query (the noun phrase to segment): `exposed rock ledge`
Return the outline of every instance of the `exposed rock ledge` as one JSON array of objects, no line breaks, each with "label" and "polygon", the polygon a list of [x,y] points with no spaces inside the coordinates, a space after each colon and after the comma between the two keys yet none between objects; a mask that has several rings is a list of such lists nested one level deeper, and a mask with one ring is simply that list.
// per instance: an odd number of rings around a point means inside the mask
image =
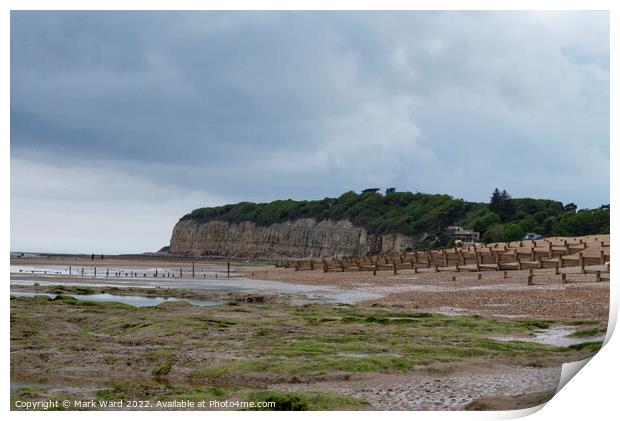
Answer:
[{"label": "exposed rock ledge", "polygon": [[170,243],[170,252],[175,254],[225,256],[260,258],[287,258],[348,256],[398,252],[414,245],[415,238],[399,234],[377,235],[369,235],[365,229],[355,226],[348,220],[333,221],[329,220],[318,222],[313,219],[302,219],[264,226],[259,226],[252,222],[231,223],[215,220],[204,222],[189,219],[178,222],[174,227]]}]

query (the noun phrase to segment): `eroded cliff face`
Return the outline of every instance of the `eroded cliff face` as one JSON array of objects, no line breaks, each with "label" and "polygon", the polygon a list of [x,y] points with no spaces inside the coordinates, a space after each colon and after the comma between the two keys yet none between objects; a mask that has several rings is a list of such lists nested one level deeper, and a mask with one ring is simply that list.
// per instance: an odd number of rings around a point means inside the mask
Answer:
[{"label": "eroded cliff face", "polygon": [[264,226],[258,226],[252,222],[231,223],[220,221],[199,222],[191,219],[178,222],[174,227],[170,244],[170,253],[189,255],[205,255],[262,258],[286,258],[327,257],[361,255],[398,252],[414,245],[415,238],[399,234],[379,235],[369,235],[363,228],[357,227],[347,220],[317,222],[313,219],[303,219]]}]

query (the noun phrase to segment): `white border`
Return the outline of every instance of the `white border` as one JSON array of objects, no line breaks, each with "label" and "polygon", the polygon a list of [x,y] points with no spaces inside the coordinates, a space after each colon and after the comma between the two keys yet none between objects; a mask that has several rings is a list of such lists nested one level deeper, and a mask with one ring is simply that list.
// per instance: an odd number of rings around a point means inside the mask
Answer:
[{"label": "white border", "polygon": [[[103,10],[107,9],[124,10],[140,9],[173,10],[185,9],[242,10],[409,10],[610,10],[611,26],[611,132],[611,139],[618,140],[617,120],[613,118],[618,115],[618,86],[614,73],[618,68],[617,40],[620,35],[618,28],[620,9],[617,2],[603,0],[583,1],[567,0],[563,1],[539,0],[507,1],[476,0],[467,2],[454,0],[422,1],[400,1],[396,0],[341,2],[323,0],[294,2],[282,0],[261,1],[239,0],[202,2],[193,0],[161,1],[105,1],[97,0],[86,2],[63,0],[59,1],[27,0],[22,1],[6,0],[2,2],[2,14],[0,22],[2,67],[0,71],[2,83],[2,96],[0,120],[3,134],[0,149],[1,153],[2,193],[4,198],[10,198],[10,127],[10,77],[9,73],[10,41],[10,10]],[[536,408],[521,411],[499,412],[392,412],[384,414],[390,418],[411,419],[442,419],[447,418],[470,419],[508,419],[523,416],[536,411],[532,419],[545,419],[582,420],[586,418],[609,419],[612,414],[617,413],[618,359],[619,351],[618,339],[607,337],[609,341],[578,375],[576,380],[571,381],[540,411]],[[5,381],[0,383],[5,401],[4,410],[9,413],[9,369],[10,355],[9,340],[9,305],[5,309],[2,327],[3,353],[2,375]],[[262,419],[289,418],[291,413],[198,413],[184,412],[180,416],[195,418],[216,417],[236,419],[249,416]],[[5,200],[0,208],[3,216],[4,227],[0,253],[5,257],[5,274],[9,274],[10,226],[10,200]],[[110,413],[49,413],[44,416],[54,419],[76,419],[86,416],[93,419],[108,419]],[[611,142],[611,201],[615,206],[617,172],[613,163],[618,163],[616,142]],[[618,289],[612,280],[611,293],[610,332],[617,321]],[[112,416],[120,418],[142,416],[158,419],[176,415],[168,412],[142,414],[116,411]],[[612,252],[617,249],[616,208],[612,205]],[[31,419],[42,415],[37,413],[10,412],[9,416],[16,419]],[[319,414],[332,418],[350,415],[337,412]],[[356,417],[375,417],[377,413],[357,413]],[[301,413],[295,417],[316,417],[316,413]],[[615,279],[616,266],[612,266],[612,279]],[[9,283],[5,281],[6,298],[8,294]]]}]

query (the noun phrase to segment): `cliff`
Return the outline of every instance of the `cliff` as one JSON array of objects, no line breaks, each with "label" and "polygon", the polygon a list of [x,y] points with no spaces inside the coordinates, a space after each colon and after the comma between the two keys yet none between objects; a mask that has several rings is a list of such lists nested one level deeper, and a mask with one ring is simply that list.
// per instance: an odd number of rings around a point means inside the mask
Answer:
[{"label": "cliff", "polygon": [[376,235],[370,234],[363,228],[355,226],[348,220],[333,221],[325,220],[318,222],[310,217],[293,221],[289,221],[263,226],[247,221],[235,223],[217,220],[207,221],[199,221],[192,219],[181,220],[174,227],[170,244],[170,253],[189,255],[211,255],[255,258],[324,257],[389,253],[412,248],[415,242],[414,237],[400,234],[390,234]]},{"label": "cliff", "polygon": [[564,205],[560,202],[546,199],[511,198],[509,194],[496,189],[489,204],[469,202],[446,195],[388,191],[383,195],[374,189],[368,189],[360,194],[348,191],[337,198],[326,198],[319,200],[278,200],[267,203],[242,202],[213,207],[198,208],[183,216],[173,229],[169,251],[174,254],[228,256],[253,258],[310,257],[324,257],[391,253],[409,249],[421,249],[451,246],[454,240],[447,229],[450,225],[458,225],[481,233],[483,241],[492,242],[521,240],[527,231],[549,236],[578,236],[609,233],[610,210],[608,204],[596,209],[579,209],[573,204]]}]

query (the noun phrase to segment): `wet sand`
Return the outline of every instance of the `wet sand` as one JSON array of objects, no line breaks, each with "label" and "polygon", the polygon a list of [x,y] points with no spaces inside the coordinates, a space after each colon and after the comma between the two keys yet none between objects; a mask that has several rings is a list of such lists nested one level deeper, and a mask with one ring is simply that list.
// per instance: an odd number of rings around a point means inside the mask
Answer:
[{"label": "wet sand", "polygon": [[[456,308],[466,312],[484,315],[513,316],[533,316],[566,319],[594,319],[606,322],[609,311],[609,281],[595,282],[595,274],[579,274],[579,268],[563,268],[569,282],[563,285],[552,269],[536,270],[534,285],[527,285],[528,270],[507,272],[507,277],[500,271],[484,271],[478,280],[478,274],[469,272],[436,272],[432,269],[420,269],[417,274],[412,270],[400,271],[395,275],[388,271],[378,272],[376,276],[369,272],[335,272],[325,273],[321,270],[301,271],[248,262],[234,262],[231,267],[230,278],[226,277],[226,261],[200,261],[195,264],[195,278],[191,277],[192,262],[187,259],[147,259],[107,258],[94,278],[92,261],[84,258],[37,257],[25,259],[11,259],[11,283],[28,284],[32,283],[132,287],[162,287],[193,290],[251,291],[272,294],[301,294],[309,300],[337,302],[392,305],[418,309],[436,310]],[[606,266],[589,266],[590,270],[606,271]],[[79,276],[81,267],[85,268],[86,277]],[[68,277],[68,268],[72,264],[73,275]],[[159,276],[153,277],[156,269]],[[129,276],[135,270],[136,276]],[[111,275],[106,276],[106,268]]]},{"label": "wet sand", "polygon": [[472,364],[469,368],[460,367],[458,371],[445,373],[441,375],[422,373],[408,376],[382,375],[365,376],[355,381],[322,382],[311,385],[293,386],[281,386],[280,390],[328,390],[344,394],[363,397],[375,408],[381,410],[453,410],[474,409],[484,401],[494,402],[497,397],[511,397],[510,404],[506,405],[498,402],[493,409],[500,407],[511,409],[523,408],[528,406],[520,406],[518,397],[527,394],[543,394],[547,399],[553,395],[559,382],[561,371],[560,367],[539,368],[506,366],[505,367]]}]

